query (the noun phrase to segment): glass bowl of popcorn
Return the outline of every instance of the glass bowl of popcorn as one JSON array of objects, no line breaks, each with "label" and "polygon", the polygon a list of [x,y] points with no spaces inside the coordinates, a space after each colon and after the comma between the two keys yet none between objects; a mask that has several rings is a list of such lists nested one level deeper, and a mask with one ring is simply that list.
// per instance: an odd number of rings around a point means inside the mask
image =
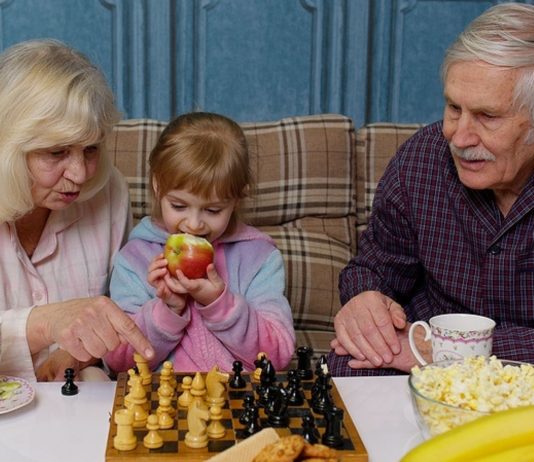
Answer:
[{"label": "glass bowl of popcorn", "polygon": [[436,362],[421,367],[417,366],[412,369],[409,379],[409,387],[418,425],[425,439],[432,437],[485,415],[510,408],[527,405],[534,405],[534,365],[515,361],[501,360],[493,356],[489,358],[478,356],[457,360],[448,360]]}]

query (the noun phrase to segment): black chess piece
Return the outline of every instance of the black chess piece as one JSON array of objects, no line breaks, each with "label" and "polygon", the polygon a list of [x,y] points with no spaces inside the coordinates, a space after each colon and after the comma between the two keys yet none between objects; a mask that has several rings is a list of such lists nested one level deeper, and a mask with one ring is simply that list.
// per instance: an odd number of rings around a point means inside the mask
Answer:
[{"label": "black chess piece", "polygon": [[281,383],[278,387],[272,387],[269,396],[269,401],[266,406],[266,411],[268,418],[268,423],[273,427],[286,427],[289,425],[288,402],[288,393]]},{"label": "black chess piece", "polygon": [[254,396],[251,394],[247,394],[244,399],[243,402],[243,410],[239,418],[239,422],[244,425],[246,425],[251,417],[252,417],[252,408],[256,405]]},{"label": "black chess piece", "polygon": [[298,357],[298,361],[297,370],[299,377],[303,380],[310,380],[313,376],[313,371],[311,368],[311,359],[314,352],[312,348],[308,346],[302,346],[298,347],[296,352]]},{"label": "black chess piece", "polygon": [[62,395],[71,396],[78,394],[78,386],[74,382],[75,371],[71,368],[67,368],[65,371],[64,376],[66,380],[65,384],[62,386],[61,391]]},{"label": "black chess piece", "polygon": [[332,387],[331,382],[330,384],[331,374],[329,373],[324,374],[322,371],[318,376],[312,388],[311,405],[313,411],[320,414],[324,414],[330,408],[334,407],[333,400],[330,391]]},{"label": "black chess piece", "polygon": [[325,411],[324,416],[326,423],[326,428],[324,433],[322,437],[322,443],[330,447],[334,448],[338,448],[343,446],[343,438],[341,433],[341,429],[343,420],[344,410],[335,407],[331,407]]},{"label": "black chess piece", "polygon": [[314,444],[320,442],[320,434],[318,430],[315,425],[315,420],[312,414],[309,413],[302,416],[302,427],[303,431],[302,435],[310,444]]},{"label": "black chess piece", "polygon": [[269,396],[271,392],[271,388],[275,385],[276,379],[276,372],[270,360],[268,360],[262,370],[260,377],[260,383],[257,387],[256,390],[258,394],[258,405],[261,407],[266,407],[269,400]]},{"label": "black chess piece", "polygon": [[260,423],[258,406],[254,402],[250,409],[249,419],[245,423],[246,427],[243,431],[245,436],[249,436],[260,431],[262,428]]},{"label": "black chess piece", "polygon": [[304,392],[301,385],[301,380],[298,374],[297,370],[292,369],[288,371],[287,376],[288,380],[288,384],[286,388],[288,392],[288,402],[290,405],[297,406],[304,404],[305,397]]},{"label": "black chess piece", "polygon": [[315,372],[317,376],[321,374],[322,373],[328,372],[327,359],[326,355],[321,355],[316,364],[315,368]]},{"label": "black chess piece", "polygon": [[241,373],[243,370],[243,365],[241,361],[237,360],[233,362],[232,369],[234,373],[234,374],[229,383],[229,387],[236,389],[243,388],[246,386],[246,382],[244,378],[242,377]]}]

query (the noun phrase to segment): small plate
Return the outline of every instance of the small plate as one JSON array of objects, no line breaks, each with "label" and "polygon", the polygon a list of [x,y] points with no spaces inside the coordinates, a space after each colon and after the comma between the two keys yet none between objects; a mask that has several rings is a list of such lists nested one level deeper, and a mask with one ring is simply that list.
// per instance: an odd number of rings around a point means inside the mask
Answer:
[{"label": "small plate", "polygon": [[6,399],[0,399],[0,414],[5,414],[20,408],[30,403],[34,398],[35,393],[33,387],[24,379],[16,377],[0,375],[0,383],[12,382],[16,382],[20,383],[20,387],[14,390],[11,396]]}]

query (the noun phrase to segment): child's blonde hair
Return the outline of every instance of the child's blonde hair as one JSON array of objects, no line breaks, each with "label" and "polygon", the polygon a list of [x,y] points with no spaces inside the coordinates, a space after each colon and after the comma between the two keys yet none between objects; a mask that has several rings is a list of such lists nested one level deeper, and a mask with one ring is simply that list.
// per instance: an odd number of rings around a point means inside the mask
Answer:
[{"label": "child's blonde hair", "polygon": [[[149,158],[151,188],[155,195],[152,207],[152,217],[157,221],[161,220],[161,199],[170,191],[178,189],[186,190],[207,199],[215,197],[222,200],[245,198],[252,182],[246,138],[240,126],[232,120],[219,114],[203,112],[192,112],[178,117],[171,121],[162,133]],[[237,218],[235,210],[228,227],[234,226]]]}]

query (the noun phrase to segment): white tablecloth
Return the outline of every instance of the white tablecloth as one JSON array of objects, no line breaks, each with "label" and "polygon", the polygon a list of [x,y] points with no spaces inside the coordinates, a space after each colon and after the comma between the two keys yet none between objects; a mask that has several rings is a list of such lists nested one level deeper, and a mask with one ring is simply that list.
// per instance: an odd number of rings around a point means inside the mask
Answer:
[{"label": "white tablecloth", "polygon": [[[34,401],[25,407],[0,416],[0,461],[5,462],[58,462],[62,461],[97,462],[105,460],[105,448],[109,426],[109,418],[113,400],[115,383],[78,382],[79,395],[67,397],[61,394],[61,382],[55,383],[40,383],[35,385],[36,393]],[[359,377],[335,379],[337,387],[369,453],[370,462],[397,462],[406,451],[421,440],[410,401],[406,377]]]}]

